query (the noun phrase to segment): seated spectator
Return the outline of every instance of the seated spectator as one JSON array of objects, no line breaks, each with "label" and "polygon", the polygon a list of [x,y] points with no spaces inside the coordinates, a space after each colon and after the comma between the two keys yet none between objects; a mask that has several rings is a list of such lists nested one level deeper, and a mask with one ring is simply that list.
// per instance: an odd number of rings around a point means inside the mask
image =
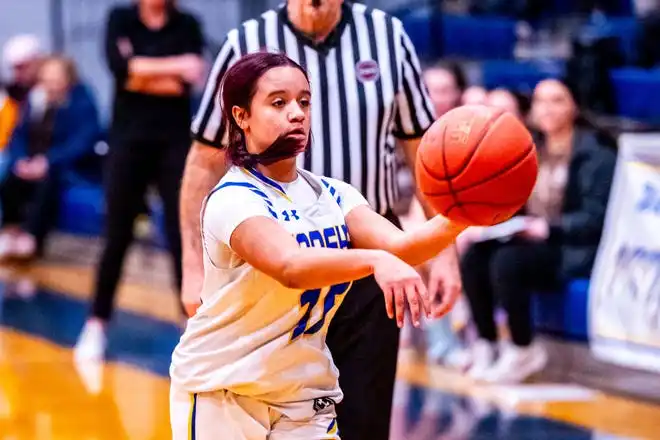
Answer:
[{"label": "seated spectator", "polygon": [[461,105],[482,105],[486,103],[487,95],[487,91],[484,87],[480,86],[471,86],[464,90],[461,100]]},{"label": "seated spectator", "polygon": [[2,231],[0,235],[0,257],[30,258],[41,251],[46,236],[57,218],[58,198],[63,175],[79,157],[93,149],[100,132],[97,109],[90,92],[79,83],[75,67],[70,60],[53,56],[45,61],[39,70],[39,82],[33,91],[9,145],[11,171],[0,186],[0,200],[4,214]]},{"label": "seated spectator", "polygon": [[39,39],[33,35],[26,34],[12,37],[4,44],[2,54],[2,68],[8,70],[9,77],[6,78],[5,87],[6,92],[13,100],[22,105],[26,100],[32,87],[37,83],[39,69],[44,57],[44,54]]},{"label": "seated spectator", "polygon": [[10,140],[18,119],[19,110],[19,106],[17,102],[9,96],[6,89],[0,88],[0,155],[4,152],[6,147]]},{"label": "seated spectator", "polygon": [[[447,112],[461,105],[461,100],[467,85],[466,76],[460,65],[452,62],[442,62],[425,70],[424,77],[437,118],[441,116]],[[460,368],[464,362],[464,356],[461,342],[454,332],[451,316],[448,315],[437,320],[426,322],[424,330],[425,331],[426,351],[428,359]],[[424,215],[416,199],[412,205],[407,219],[411,224],[423,222]],[[408,340],[413,339],[412,333],[416,330],[409,326],[404,329],[402,340],[402,345],[410,344]]]},{"label": "seated spectator", "polygon": [[30,35],[18,35],[9,39],[3,47],[0,65],[6,71],[7,75],[0,86],[0,181],[5,177],[9,158],[6,149],[18,121],[20,109],[26,101],[30,90],[36,82],[38,70],[43,57],[41,46],[37,37]]},{"label": "seated spectator", "polygon": [[[538,344],[534,344],[530,308],[532,291],[557,290],[568,279],[590,275],[599,242],[616,161],[614,150],[603,144],[594,131],[580,127],[579,111],[571,88],[557,80],[544,80],[536,88],[533,96],[531,120],[542,136],[537,144],[539,157],[539,174],[536,186],[524,212],[525,230],[506,241],[494,240],[477,242],[468,246],[462,258],[461,266],[464,288],[480,338],[473,347],[473,363],[468,373],[474,378],[494,382],[518,382],[543,369],[547,361],[547,352]],[[496,359],[497,330],[494,318],[495,305],[499,301],[507,312],[512,343],[503,344]]]},{"label": "seated spectator", "polygon": [[467,82],[465,74],[459,64],[451,62],[443,62],[432,66],[424,71],[424,80],[428,89],[430,98],[434,105],[436,117],[440,117],[450,110],[460,105],[462,95],[467,86]]},{"label": "seated spectator", "polygon": [[500,88],[489,91],[486,97],[486,105],[497,108],[499,108],[511,113],[521,119],[524,119],[523,111],[520,100],[515,94],[507,89]]}]

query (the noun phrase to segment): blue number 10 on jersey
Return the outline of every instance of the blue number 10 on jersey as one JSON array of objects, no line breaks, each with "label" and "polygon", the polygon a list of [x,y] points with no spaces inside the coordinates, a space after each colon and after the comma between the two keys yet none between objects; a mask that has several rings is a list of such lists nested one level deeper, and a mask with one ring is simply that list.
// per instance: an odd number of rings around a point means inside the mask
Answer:
[{"label": "blue number 10 on jersey", "polygon": [[[337,305],[336,297],[343,295],[348,291],[352,283],[347,281],[346,283],[334,285],[329,288],[307,290],[301,294],[300,301],[301,308],[305,308],[304,314],[295,327],[291,335],[290,341],[293,341],[302,335],[311,335],[316,333],[324,326],[326,316]],[[323,292],[326,292],[323,302],[323,309],[322,314],[319,320],[310,326],[309,321],[313,310],[317,305],[321,297]]]}]

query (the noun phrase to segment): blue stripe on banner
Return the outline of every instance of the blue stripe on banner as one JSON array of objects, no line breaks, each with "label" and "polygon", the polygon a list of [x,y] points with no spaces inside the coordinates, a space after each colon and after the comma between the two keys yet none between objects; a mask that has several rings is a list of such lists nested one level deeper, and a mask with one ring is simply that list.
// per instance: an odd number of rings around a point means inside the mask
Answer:
[{"label": "blue stripe on banner", "polygon": [[272,216],[276,219],[278,218],[276,212],[272,209],[269,207],[267,207],[268,210]]}]

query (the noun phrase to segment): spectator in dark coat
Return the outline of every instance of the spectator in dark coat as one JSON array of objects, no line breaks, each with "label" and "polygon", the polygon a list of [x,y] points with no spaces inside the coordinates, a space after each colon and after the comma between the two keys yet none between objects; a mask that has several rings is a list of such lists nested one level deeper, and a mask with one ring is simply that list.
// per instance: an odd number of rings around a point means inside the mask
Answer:
[{"label": "spectator in dark coat", "polygon": [[[615,151],[594,131],[580,127],[579,123],[581,119],[572,88],[557,80],[541,81],[534,91],[531,120],[542,136],[537,144],[539,156],[539,174],[536,186],[521,218],[522,231],[507,240],[479,241],[477,236],[473,236],[473,244],[463,244],[459,247],[467,247],[462,259],[462,273],[465,292],[481,339],[473,347],[473,364],[469,372],[473,378],[495,382],[518,382],[543,369],[547,361],[547,352],[538,344],[533,344],[533,334],[531,322],[531,291],[560,289],[562,284],[572,278],[590,276],[602,230],[616,159]],[[498,300],[508,313],[508,323],[511,334],[511,344],[504,344],[497,361],[495,355],[498,338],[494,317],[495,305]],[[465,235],[475,234],[472,230]]]}]

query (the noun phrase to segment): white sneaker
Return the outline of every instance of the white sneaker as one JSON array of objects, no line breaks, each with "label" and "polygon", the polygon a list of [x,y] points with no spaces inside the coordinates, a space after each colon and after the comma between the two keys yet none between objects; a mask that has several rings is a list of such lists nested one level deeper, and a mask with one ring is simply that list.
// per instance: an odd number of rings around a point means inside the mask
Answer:
[{"label": "white sneaker", "polygon": [[456,347],[458,348],[451,349],[443,359],[443,363],[446,367],[462,372],[466,372],[472,363],[473,357],[472,351],[470,349],[461,347]]},{"label": "white sneaker", "polygon": [[483,380],[486,372],[494,365],[495,359],[495,348],[494,344],[486,340],[480,339],[475,342],[471,348],[472,356],[472,364],[467,374],[471,378],[475,380]]},{"label": "white sneaker", "polygon": [[19,235],[16,239],[14,243],[14,256],[18,258],[26,259],[30,258],[35,254],[36,248],[36,241],[34,237],[28,234],[23,233]]},{"label": "white sneaker", "polygon": [[107,343],[107,339],[104,326],[101,322],[95,321],[89,321],[85,324],[74,350],[74,355],[76,360],[81,361],[98,361],[104,359]]},{"label": "white sneaker", "polygon": [[493,383],[518,383],[522,382],[531,376],[543,370],[547,364],[548,360],[548,355],[546,350],[539,344],[533,344],[528,347],[519,347],[508,343],[503,349],[501,355],[495,365],[485,373],[484,380]]}]

